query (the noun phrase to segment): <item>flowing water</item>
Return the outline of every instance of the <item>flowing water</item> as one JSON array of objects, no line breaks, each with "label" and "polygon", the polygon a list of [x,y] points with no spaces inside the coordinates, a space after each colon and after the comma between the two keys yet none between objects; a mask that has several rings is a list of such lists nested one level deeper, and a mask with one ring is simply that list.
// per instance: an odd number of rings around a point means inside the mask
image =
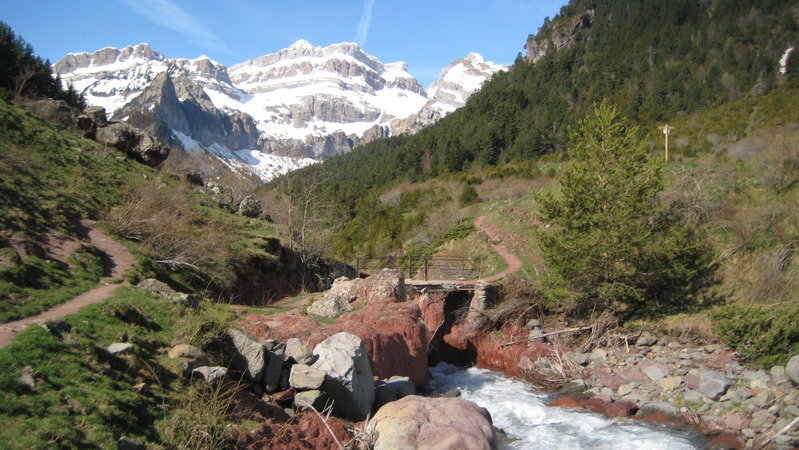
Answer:
[{"label": "flowing water", "polygon": [[687,449],[702,448],[705,441],[697,432],[686,428],[637,422],[630,419],[611,419],[595,413],[571,409],[545,406],[553,395],[537,392],[523,382],[510,379],[498,372],[478,368],[460,369],[448,364],[442,363],[431,369],[432,376],[430,387],[439,391],[457,389],[461,391],[462,397],[483,406],[490,412],[494,426],[504,431],[507,437],[500,444],[500,448],[533,449]]}]

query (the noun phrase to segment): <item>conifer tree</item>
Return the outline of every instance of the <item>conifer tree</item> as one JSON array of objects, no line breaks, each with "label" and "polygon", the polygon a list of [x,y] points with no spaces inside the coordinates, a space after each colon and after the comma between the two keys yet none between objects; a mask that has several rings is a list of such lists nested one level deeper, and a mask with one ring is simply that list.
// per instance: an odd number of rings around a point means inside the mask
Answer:
[{"label": "conifer tree", "polygon": [[702,241],[673,214],[658,205],[658,194],[663,186],[659,163],[649,152],[637,127],[627,128],[615,105],[606,102],[596,105],[594,112],[581,121],[570,137],[569,160],[559,176],[560,195],[539,195],[542,218],[553,225],[555,229],[541,232],[542,248],[549,266],[561,276],[568,289],[576,295],[583,312],[608,307],[629,312],[658,305],[679,303],[687,300],[705,272],[706,260]]}]

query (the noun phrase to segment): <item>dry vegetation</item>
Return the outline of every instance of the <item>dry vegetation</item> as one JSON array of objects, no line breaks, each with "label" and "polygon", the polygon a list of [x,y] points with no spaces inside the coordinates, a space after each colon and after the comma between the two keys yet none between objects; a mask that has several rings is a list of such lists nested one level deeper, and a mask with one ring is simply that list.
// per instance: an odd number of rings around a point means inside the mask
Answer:
[{"label": "dry vegetation", "polygon": [[222,263],[229,257],[229,247],[234,238],[234,225],[229,218],[218,215],[210,215],[198,209],[187,193],[176,187],[163,183],[157,184],[152,183],[132,185],[128,191],[124,201],[109,212],[107,222],[113,231],[125,238],[142,244],[147,254],[159,264],[175,269],[188,270],[199,277],[212,275],[225,277],[231,275]]}]

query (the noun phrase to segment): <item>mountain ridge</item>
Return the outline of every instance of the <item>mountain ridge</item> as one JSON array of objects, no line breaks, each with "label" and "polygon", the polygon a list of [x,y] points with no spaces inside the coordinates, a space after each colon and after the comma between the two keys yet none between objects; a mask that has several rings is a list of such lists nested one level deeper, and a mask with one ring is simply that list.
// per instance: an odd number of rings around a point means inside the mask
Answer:
[{"label": "mountain ridge", "polygon": [[[301,39],[288,47],[228,67],[204,55],[193,59],[169,58],[145,43],[120,48],[107,47],[94,52],[70,53],[52,66],[65,85],[71,85],[86,96],[88,103],[106,108],[107,115],[118,120],[132,120],[138,126],[149,130],[174,146],[184,148],[187,142],[194,142],[208,153],[220,155],[208,149],[216,144],[226,148],[221,152],[226,155],[245,150],[306,161],[302,158],[318,160],[347,152],[357,145],[381,137],[414,132],[457,108],[492,75],[505,67],[486,62],[478,54],[470,54],[442,70],[442,77],[459,62],[470,66],[461,72],[470,75],[429,86],[431,94],[408,71],[406,62],[383,63],[355,43],[347,42],[320,47]],[[150,89],[155,83],[163,83],[164,72],[174,86],[158,93]],[[224,164],[246,169],[247,164],[235,160]]]}]

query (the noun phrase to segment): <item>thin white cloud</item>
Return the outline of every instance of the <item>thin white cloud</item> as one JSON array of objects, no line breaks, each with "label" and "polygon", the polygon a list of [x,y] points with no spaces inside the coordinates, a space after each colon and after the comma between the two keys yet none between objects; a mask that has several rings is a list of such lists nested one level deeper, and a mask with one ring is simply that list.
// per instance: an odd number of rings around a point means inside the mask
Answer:
[{"label": "thin white cloud", "polygon": [[189,42],[206,48],[228,52],[229,50],[217,35],[211,31],[197,19],[171,0],[122,0],[126,5],[151,22],[162,27],[176,32],[184,36]]},{"label": "thin white cloud", "polygon": [[375,0],[366,0],[362,14],[361,18],[357,26],[356,33],[356,41],[359,45],[363,47],[366,42],[371,24],[374,2],[375,4]]}]

